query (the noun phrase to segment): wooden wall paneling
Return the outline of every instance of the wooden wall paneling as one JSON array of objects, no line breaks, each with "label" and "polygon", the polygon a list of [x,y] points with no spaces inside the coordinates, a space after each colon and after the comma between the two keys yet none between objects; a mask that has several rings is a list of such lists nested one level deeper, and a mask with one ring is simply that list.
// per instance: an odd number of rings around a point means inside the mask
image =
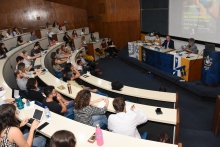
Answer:
[{"label": "wooden wall paneling", "polygon": [[[34,29],[40,29],[40,26],[45,26],[46,22],[48,22],[51,24],[56,20],[60,23],[64,23],[64,20],[68,21],[69,26],[70,25],[74,25],[76,27],[83,27],[88,26],[87,15],[87,11],[84,9],[74,7],[66,5],[51,2],[42,0],[32,1],[34,0],[21,0],[17,1],[13,0],[9,0],[5,1],[2,1],[0,7],[0,20],[1,18],[0,26],[3,28],[7,28],[17,26],[15,27],[22,28],[27,28],[26,32],[27,31],[30,31]],[[81,5],[85,5],[84,7],[86,7],[86,1],[80,4]],[[40,17],[39,21],[36,17]]]}]

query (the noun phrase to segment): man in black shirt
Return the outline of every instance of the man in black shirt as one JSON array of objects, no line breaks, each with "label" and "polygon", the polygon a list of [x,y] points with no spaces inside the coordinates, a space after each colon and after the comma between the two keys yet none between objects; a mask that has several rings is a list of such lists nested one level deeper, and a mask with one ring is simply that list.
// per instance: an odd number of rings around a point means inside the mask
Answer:
[{"label": "man in black shirt", "polygon": [[39,48],[39,44],[35,44],[33,49],[31,51],[31,57],[36,56],[37,56],[41,53],[41,49]]},{"label": "man in black shirt", "polygon": [[73,119],[74,119],[74,115],[73,111],[74,107],[74,102],[72,101],[68,101],[62,97],[59,93],[57,93],[54,87],[55,86],[49,86],[44,89],[44,94],[46,95],[46,99],[44,99],[42,103],[44,108],[46,105],[50,110],[51,111],[58,114],[63,115],[68,118]]}]

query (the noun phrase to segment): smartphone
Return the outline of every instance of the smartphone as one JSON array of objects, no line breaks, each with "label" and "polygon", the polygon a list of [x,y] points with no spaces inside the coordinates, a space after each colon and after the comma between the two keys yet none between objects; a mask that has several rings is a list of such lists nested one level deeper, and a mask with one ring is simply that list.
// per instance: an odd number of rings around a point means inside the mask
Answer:
[{"label": "smartphone", "polygon": [[37,130],[41,130],[49,124],[50,123],[46,122],[42,124],[42,125],[37,128]]},{"label": "smartphone", "polygon": [[95,132],[88,140],[88,142],[93,143],[94,143],[96,139]]}]

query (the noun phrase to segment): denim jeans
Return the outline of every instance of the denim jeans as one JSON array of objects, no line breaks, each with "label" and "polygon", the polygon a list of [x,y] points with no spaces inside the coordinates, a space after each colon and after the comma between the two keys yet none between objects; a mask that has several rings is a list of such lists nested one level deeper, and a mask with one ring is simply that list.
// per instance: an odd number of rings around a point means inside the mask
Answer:
[{"label": "denim jeans", "polygon": [[74,118],[74,111],[73,113],[74,109],[74,101],[70,101],[70,103],[66,106],[67,110],[66,114],[65,112],[64,115],[64,116],[73,120]]},{"label": "denim jeans", "polygon": [[[33,143],[32,142],[32,147],[45,147],[46,143],[46,139],[42,136],[34,136]],[[24,138],[27,140],[29,133],[25,133],[24,135],[23,133]]]},{"label": "denim jeans", "polygon": [[100,127],[103,128],[101,127],[106,125],[107,127],[108,122],[107,117],[104,115],[96,115],[92,116],[93,125],[95,128],[96,124],[99,124]]}]

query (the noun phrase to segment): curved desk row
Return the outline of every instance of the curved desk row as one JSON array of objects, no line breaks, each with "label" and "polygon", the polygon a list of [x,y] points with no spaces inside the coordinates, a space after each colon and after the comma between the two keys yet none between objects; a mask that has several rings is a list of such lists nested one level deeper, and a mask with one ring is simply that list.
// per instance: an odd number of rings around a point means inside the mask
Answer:
[{"label": "curved desk row", "polygon": [[[139,98],[148,99],[159,101],[170,102],[175,103],[175,108],[177,108],[178,99],[178,95],[177,93],[163,92],[156,91],[143,89],[127,86],[124,85],[124,86],[121,91],[113,90],[112,90],[111,86],[111,82],[103,79],[101,79],[97,77],[90,75],[90,76],[86,78],[82,76],[81,75],[80,79],[90,84],[95,86],[106,90],[112,92],[120,94],[125,95],[131,96]],[[72,61],[73,65],[77,66],[75,60],[76,62],[77,55],[78,57],[78,52],[74,52],[72,56],[73,56],[73,60]],[[81,48],[79,51],[82,50]]]},{"label": "curved desk row", "polygon": [[[84,124],[73,121],[64,117],[51,112],[52,118],[49,122],[49,125],[38,132],[50,138],[54,132],[58,131],[59,130],[68,130],[72,132],[73,132],[77,139],[77,146],[80,147],[88,147],[97,146],[96,143],[91,144],[87,141],[90,136],[95,132],[95,128],[90,126],[84,125]],[[153,147],[178,147],[176,146],[178,145],[168,144],[153,141],[145,140],[138,139],[106,131],[103,130],[104,142],[104,147],[125,145],[129,147],[130,146],[136,146],[138,143],[138,146],[142,147],[146,146]],[[7,65],[5,65],[8,59],[6,58],[7,59],[0,60],[0,70],[3,74],[0,74],[0,80],[2,84],[0,86],[5,87],[3,88],[7,91],[4,95],[4,96],[0,97],[0,100],[5,100],[3,99],[11,98],[12,91],[11,89],[7,84],[3,76],[4,71],[3,68]],[[23,119],[27,117],[31,117],[33,113],[34,109],[32,107],[31,109],[23,110],[20,111],[19,119]],[[42,110],[44,109],[40,107],[36,105],[35,104],[35,109],[39,109]],[[40,125],[44,123],[46,121],[44,117],[40,124]],[[10,58],[14,55],[11,53],[7,55]],[[55,46],[50,48],[52,49],[60,46],[58,45]],[[13,52],[18,51],[20,50],[18,49],[17,49]],[[63,124],[65,125],[60,125]]]},{"label": "curved desk row", "polygon": [[[166,124],[170,124],[174,125],[174,131],[173,129],[175,136],[174,134],[175,139],[173,139],[176,143],[177,139],[179,130],[179,111],[178,109],[174,109],[162,108],[161,109],[163,113],[162,115],[158,115],[155,113],[155,109],[158,107],[139,104],[128,102],[126,102],[128,106],[136,105],[136,108],[143,110],[146,114],[148,116],[148,120],[150,121],[162,123]],[[59,92],[70,98],[74,99],[77,94],[81,89],[77,87],[72,86],[72,94],[69,94],[66,81],[64,82],[57,78],[49,72],[47,72],[44,74],[39,76],[39,77],[45,84],[49,85],[53,85],[56,89]],[[46,55],[42,57],[41,61],[44,61],[44,64],[41,66],[45,66],[47,69],[50,65],[51,67],[49,60],[50,62],[50,54],[62,45],[64,43],[60,43],[60,45],[53,46],[50,51]],[[103,96],[93,93],[92,93],[91,100],[96,100]],[[112,105],[109,105],[108,107],[108,111],[114,113],[115,113],[115,111]],[[66,88],[62,90],[61,90],[56,87],[62,85]],[[35,62],[36,65],[40,65],[40,59],[37,59]],[[108,98],[110,102],[110,104],[112,104],[113,98]],[[74,51],[77,52],[78,52],[78,50]],[[75,54],[74,52],[73,55]],[[97,103],[96,106],[98,105]],[[48,63],[49,61],[49,65]]]},{"label": "curved desk row", "polygon": [[17,87],[16,80],[14,76],[14,71],[17,63],[16,62],[16,57],[24,50],[26,50],[29,54],[34,47],[35,42],[39,41],[42,47],[43,48],[47,48],[48,44],[48,40],[45,36],[45,38],[42,38],[29,43],[27,43],[23,45],[18,47],[11,51],[7,53],[7,58],[1,60],[6,62],[4,63],[3,67],[3,71],[4,71],[2,75],[4,76],[4,79],[11,88],[15,88]]},{"label": "curved desk row", "polygon": [[23,40],[26,42],[30,40],[30,38],[31,34],[29,33],[25,33],[14,37],[6,38],[4,40],[0,41],[5,44],[5,46],[9,51],[12,47],[16,47],[17,45],[17,38],[18,36],[22,36]]}]

